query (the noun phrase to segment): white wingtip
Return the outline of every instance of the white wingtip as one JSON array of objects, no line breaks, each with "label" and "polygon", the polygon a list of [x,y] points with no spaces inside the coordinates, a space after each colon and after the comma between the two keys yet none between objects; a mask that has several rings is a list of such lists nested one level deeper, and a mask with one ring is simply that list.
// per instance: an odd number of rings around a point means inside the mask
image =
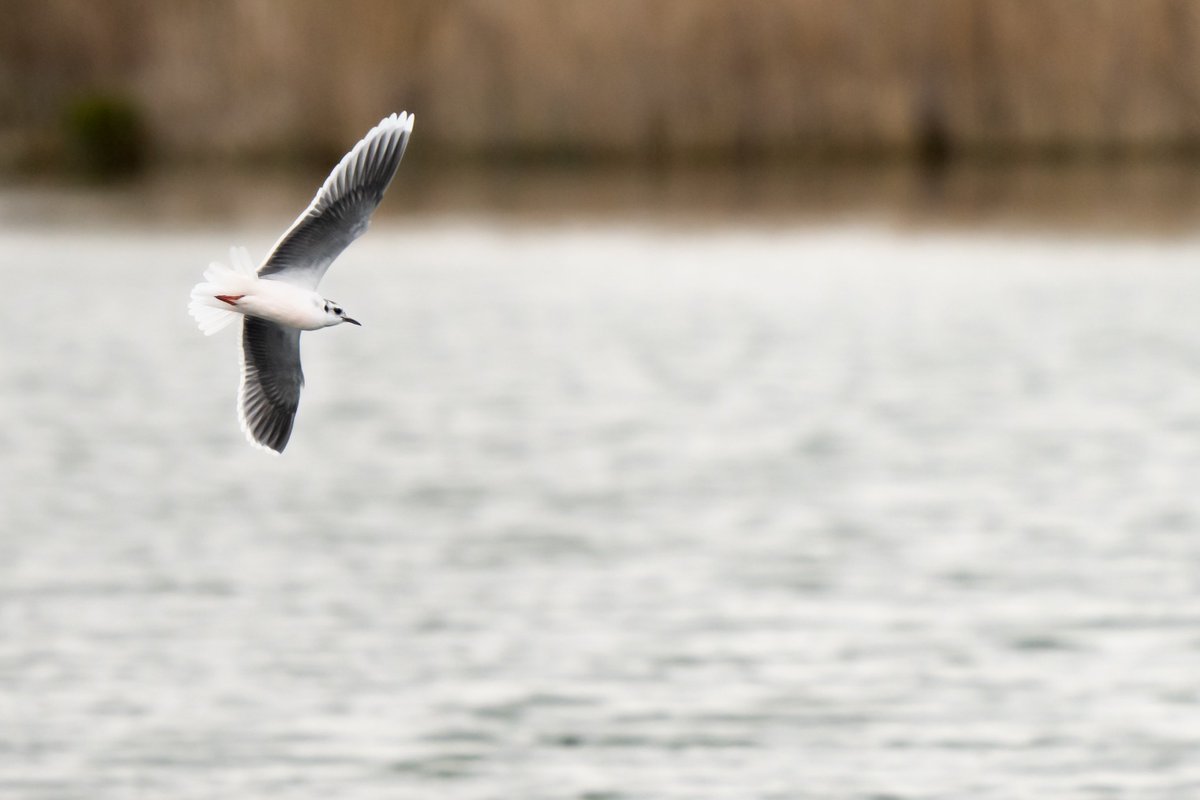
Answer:
[{"label": "white wingtip", "polygon": [[[396,127],[411,133],[415,119],[415,113],[406,112],[393,113],[382,119],[376,128]],[[371,137],[371,131],[363,138],[367,139]]]}]

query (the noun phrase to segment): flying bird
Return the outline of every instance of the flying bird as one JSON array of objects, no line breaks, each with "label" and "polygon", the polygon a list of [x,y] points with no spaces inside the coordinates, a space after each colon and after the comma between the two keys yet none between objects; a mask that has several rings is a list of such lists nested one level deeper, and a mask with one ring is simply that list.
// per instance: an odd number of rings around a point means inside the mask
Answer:
[{"label": "flying bird", "polygon": [[189,311],[205,335],[212,335],[243,315],[241,377],[237,400],[239,423],[251,444],[281,454],[290,439],[303,383],[299,346],[301,333],[346,323],[361,325],[337,303],[324,297],[315,290],[330,265],[347,246],[366,231],[370,219],[396,172],[413,129],[414,115],[406,113],[386,117],[340,160],[304,211],[278,241],[257,271],[243,248],[231,249],[231,267],[212,262],[204,274],[204,281],[192,288]]}]

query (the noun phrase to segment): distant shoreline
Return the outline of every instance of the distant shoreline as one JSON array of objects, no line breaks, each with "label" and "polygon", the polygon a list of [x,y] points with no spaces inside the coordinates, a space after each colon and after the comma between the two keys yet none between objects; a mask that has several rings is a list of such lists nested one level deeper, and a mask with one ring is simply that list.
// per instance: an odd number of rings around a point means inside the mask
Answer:
[{"label": "distant shoreline", "polygon": [[[653,168],[628,164],[537,164],[425,163],[406,160],[397,179],[397,196],[381,207],[375,224],[440,224],[448,220],[505,220],[505,224],[728,225],[770,229],[813,224],[869,223],[912,228],[989,229],[1107,236],[1191,235],[1200,228],[1200,161],[1165,159],[1005,163],[958,162],[934,171],[907,162],[677,165]],[[276,227],[292,219],[326,174],[327,164],[275,165],[266,166],[198,164],[154,168],[133,179],[100,183],[62,172],[0,176],[0,228],[76,226],[194,228]]]}]

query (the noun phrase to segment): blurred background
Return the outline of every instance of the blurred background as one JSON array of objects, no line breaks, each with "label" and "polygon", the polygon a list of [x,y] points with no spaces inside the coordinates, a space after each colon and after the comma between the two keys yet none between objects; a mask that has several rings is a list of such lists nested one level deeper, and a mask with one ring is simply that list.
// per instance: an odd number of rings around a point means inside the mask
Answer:
[{"label": "blurred background", "polygon": [[[1026,220],[1191,224],[1200,199],[1184,168],[1200,150],[1200,69],[1195,68],[1200,12],[1191,0],[1064,2],[993,0],[690,2],[437,2],[230,0],[198,2],[7,0],[0,40],[0,166],[10,174],[118,175],[235,165],[245,168],[308,164],[316,175],[389,108],[420,109],[423,145],[409,156],[410,204],[434,210],[695,211],[864,211],[894,215],[1016,215]],[[579,177],[558,180],[566,167],[591,171],[589,192],[574,191]]]},{"label": "blurred background", "polygon": [[[1200,237],[1200,3],[1195,0],[667,0],[655,1],[0,0],[0,484],[0,796],[19,798],[757,798],[1180,798],[1200,794],[1200,493]],[[236,244],[262,259],[342,154],[388,112],[416,112],[412,145],[369,233],[345,252],[321,287],[365,325],[304,336],[307,387],[287,454],[273,460],[244,443],[235,418],[239,336],[202,337],[186,312],[188,289]]]}]

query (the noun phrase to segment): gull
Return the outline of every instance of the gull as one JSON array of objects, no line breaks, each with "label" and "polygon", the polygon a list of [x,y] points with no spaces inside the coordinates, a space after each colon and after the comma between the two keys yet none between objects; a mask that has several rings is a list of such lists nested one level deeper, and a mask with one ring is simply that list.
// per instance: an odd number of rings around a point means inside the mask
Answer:
[{"label": "gull", "polygon": [[414,116],[406,112],[388,116],[366,134],[336,165],[307,208],[281,237],[256,271],[243,247],[231,249],[231,267],[212,262],[204,274],[204,280],[191,290],[189,312],[205,335],[212,335],[242,315],[241,380],[237,402],[240,427],[252,445],[281,454],[290,438],[304,380],[300,360],[300,333],[347,323],[361,325],[338,304],[315,291],[331,263],[352,242],[362,234],[396,172],[412,132]]}]

